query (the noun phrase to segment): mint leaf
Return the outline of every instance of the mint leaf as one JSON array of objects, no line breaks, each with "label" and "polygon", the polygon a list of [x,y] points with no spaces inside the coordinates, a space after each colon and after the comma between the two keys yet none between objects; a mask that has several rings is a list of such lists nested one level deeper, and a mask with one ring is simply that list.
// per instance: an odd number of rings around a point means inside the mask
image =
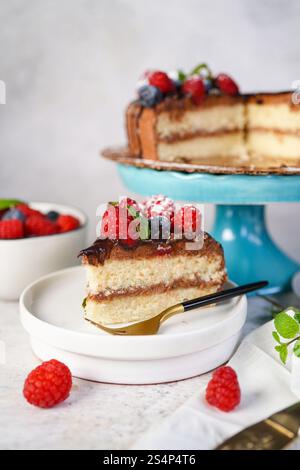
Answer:
[{"label": "mint leaf", "polygon": [[272,335],[276,342],[277,341],[280,345],[281,343],[281,341],[279,335],[275,330],[274,332],[273,330]]},{"label": "mint leaf", "polygon": [[128,212],[133,218],[137,218],[139,215],[139,213],[133,206],[127,205],[127,210]]},{"label": "mint leaf", "polygon": [[300,322],[300,309],[294,307],[290,307],[286,310],[292,310],[294,313],[294,318],[299,324]]},{"label": "mint leaf", "polygon": [[82,304],[82,308],[85,308],[86,306],[87,300],[87,296],[85,299],[84,297]]},{"label": "mint leaf", "polygon": [[299,325],[297,321],[293,318],[283,311],[277,314],[274,320],[274,324],[276,329],[280,336],[287,339],[291,339],[295,337],[299,331]]},{"label": "mint leaf", "polygon": [[280,345],[275,346],[275,350],[280,353],[279,354],[281,361],[285,364],[287,359],[288,353],[288,349],[287,344],[282,344]]},{"label": "mint leaf", "polygon": [[[190,74],[191,75],[197,75],[202,74],[206,77],[208,78],[212,78],[212,73],[210,69],[206,63],[202,63],[200,64],[194,68]],[[204,74],[202,73],[203,71],[204,73]]]},{"label": "mint leaf", "polygon": [[298,357],[300,357],[300,340],[297,340],[294,346],[293,350],[294,354]]},{"label": "mint leaf", "polygon": [[0,199],[0,210],[3,210],[8,209],[22,203],[22,201],[15,199]]},{"label": "mint leaf", "polygon": [[186,78],[186,74],[181,70],[178,70],[178,80],[183,82]]},{"label": "mint leaf", "polygon": [[288,353],[288,349],[286,345],[282,345],[281,348],[281,349],[279,353],[281,361],[285,364],[287,359]]}]

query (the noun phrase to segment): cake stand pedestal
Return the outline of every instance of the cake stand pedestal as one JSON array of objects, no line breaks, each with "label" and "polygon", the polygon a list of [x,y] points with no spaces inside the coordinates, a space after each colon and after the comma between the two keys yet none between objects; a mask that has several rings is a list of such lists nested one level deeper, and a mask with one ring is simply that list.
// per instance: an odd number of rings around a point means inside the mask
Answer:
[{"label": "cake stand pedestal", "polygon": [[273,242],[268,232],[265,220],[265,204],[279,202],[284,203],[300,201],[300,175],[283,176],[279,175],[222,175],[202,173],[184,173],[173,171],[162,171],[119,164],[118,170],[123,183],[133,192],[146,196],[161,193],[178,200],[217,204],[216,218],[212,234],[223,246],[225,254],[229,278],[235,282],[241,284],[263,279],[269,280],[270,286],[262,291],[266,293],[275,293],[289,290],[292,276],[300,269],[300,265],[284,254]]}]

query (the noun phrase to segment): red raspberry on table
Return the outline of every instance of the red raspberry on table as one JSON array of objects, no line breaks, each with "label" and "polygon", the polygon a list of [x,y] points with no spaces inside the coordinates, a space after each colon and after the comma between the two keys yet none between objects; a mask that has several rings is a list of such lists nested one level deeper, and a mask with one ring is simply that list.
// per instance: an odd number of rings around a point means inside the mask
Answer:
[{"label": "red raspberry on table", "polygon": [[213,374],[212,378],[209,382],[206,389],[206,399],[209,404],[218,408],[223,411],[228,412],[234,409],[240,402],[241,397],[241,393],[239,384],[236,372],[229,366],[225,366],[216,370]]},{"label": "red raspberry on table", "polygon": [[27,236],[44,236],[56,234],[59,231],[57,225],[45,217],[41,215],[30,215],[25,221],[25,232]]},{"label": "red raspberry on table", "polygon": [[24,214],[25,217],[28,217],[32,215],[43,215],[40,211],[30,208],[28,205],[23,203],[16,206],[16,210],[17,209]]},{"label": "red raspberry on table", "polygon": [[154,71],[147,76],[149,84],[158,88],[159,88],[162,93],[167,93],[175,91],[175,86],[173,82],[165,72],[159,71]]},{"label": "red raspberry on table", "polygon": [[226,74],[222,73],[216,77],[215,82],[215,83],[220,90],[221,91],[226,94],[232,95],[236,95],[240,92],[238,86],[232,78]]},{"label": "red raspberry on table", "polygon": [[54,359],[43,363],[32,371],[25,380],[23,391],[23,395],[30,404],[43,408],[49,408],[54,406],[68,398],[72,385],[72,378],[71,373],[68,367],[62,363]]},{"label": "red raspberry on table", "polygon": [[80,224],[79,220],[75,217],[70,215],[64,215],[62,214],[57,218],[56,223],[61,233],[70,231],[74,230],[78,228]]},{"label": "red raspberry on table", "polygon": [[198,105],[202,103],[204,99],[205,95],[205,85],[203,81],[200,77],[192,77],[185,80],[185,81],[182,86],[182,91],[186,94],[190,94],[193,101],[196,105]]},{"label": "red raspberry on table", "polygon": [[24,225],[22,221],[17,219],[14,219],[10,220],[1,220],[0,223],[0,239],[16,239],[23,238],[24,236]]}]

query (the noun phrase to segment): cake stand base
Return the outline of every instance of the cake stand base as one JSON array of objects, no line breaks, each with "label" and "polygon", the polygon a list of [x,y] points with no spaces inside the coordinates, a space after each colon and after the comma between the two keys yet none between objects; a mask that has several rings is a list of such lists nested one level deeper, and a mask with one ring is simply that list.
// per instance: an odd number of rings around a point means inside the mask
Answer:
[{"label": "cake stand base", "polygon": [[300,270],[300,266],[283,253],[274,243],[268,234],[265,221],[265,206],[261,205],[218,205],[216,208],[216,220],[211,234],[221,243],[224,249],[228,273],[229,277],[238,284],[242,284],[264,279],[268,280],[270,284],[267,288],[263,289],[263,293],[275,293],[284,291],[289,289],[293,275]]}]

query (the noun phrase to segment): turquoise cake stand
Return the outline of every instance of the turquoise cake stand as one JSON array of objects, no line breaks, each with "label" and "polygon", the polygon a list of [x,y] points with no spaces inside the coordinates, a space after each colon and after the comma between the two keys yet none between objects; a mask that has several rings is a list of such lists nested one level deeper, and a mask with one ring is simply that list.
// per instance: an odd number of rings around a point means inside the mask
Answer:
[{"label": "turquoise cake stand", "polygon": [[229,277],[238,284],[242,284],[263,279],[269,280],[270,285],[263,293],[275,293],[289,290],[292,277],[300,269],[300,265],[285,255],[274,243],[268,233],[265,218],[265,207],[266,203],[283,202],[300,202],[300,175],[294,175],[285,176],[277,175],[258,176],[252,175],[219,175],[203,173],[194,173],[190,174],[174,171],[162,171],[119,164],[118,169],[122,181],[129,189],[135,193],[147,196],[158,193],[162,193],[174,199],[216,204],[216,218],[212,234],[223,246],[225,253]]}]

